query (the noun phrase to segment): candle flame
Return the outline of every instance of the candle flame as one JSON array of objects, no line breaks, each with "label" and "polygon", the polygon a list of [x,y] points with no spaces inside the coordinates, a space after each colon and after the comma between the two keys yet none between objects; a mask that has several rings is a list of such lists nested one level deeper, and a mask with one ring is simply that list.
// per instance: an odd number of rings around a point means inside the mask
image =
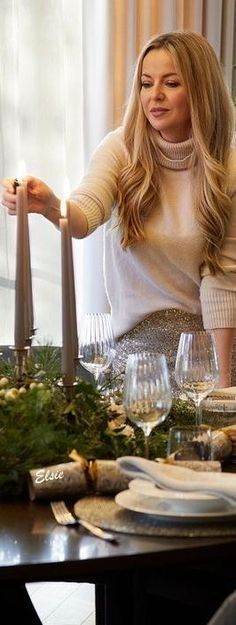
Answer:
[{"label": "candle flame", "polygon": [[62,217],[67,217],[67,203],[65,199],[64,198],[61,200],[60,207],[60,212]]},{"label": "candle flame", "polygon": [[70,192],[70,185],[69,178],[67,176],[64,178],[63,191],[63,197],[65,197],[65,198],[69,196]]},{"label": "candle flame", "polygon": [[17,178],[20,182],[26,174],[26,164],[24,160],[25,159],[20,159],[18,163],[17,172]]},{"label": "candle flame", "polygon": [[69,177],[65,177],[64,179],[63,190],[64,188],[63,196],[61,200],[60,207],[60,212],[62,217],[67,217],[67,203],[66,199],[69,195],[70,191]]}]

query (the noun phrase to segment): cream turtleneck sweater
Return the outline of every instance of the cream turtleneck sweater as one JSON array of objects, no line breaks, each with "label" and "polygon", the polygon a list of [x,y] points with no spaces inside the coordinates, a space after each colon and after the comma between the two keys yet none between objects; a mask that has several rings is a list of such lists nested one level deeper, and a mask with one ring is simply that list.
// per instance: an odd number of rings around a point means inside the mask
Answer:
[{"label": "cream turtleneck sweater", "polygon": [[169,308],[177,308],[192,313],[202,314],[205,329],[236,327],[236,149],[231,152],[229,186],[232,199],[232,213],[227,235],[222,251],[226,275],[210,276],[206,267],[201,270],[204,241],[194,215],[192,196],[190,168],[192,152],[192,139],[178,144],[168,143],[158,135],[157,148],[157,158],[161,167],[161,195],[160,202],[151,213],[145,225],[146,239],[123,252],[120,243],[120,234],[117,225],[117,215],[116,204],[118,175],[127,158],[120,128],[105,137],[94,154],[88,170],[79,187],[71,196],[72,203],[77,203],[87,217],[89,234],[105,222],[104,243],[104,270],[106,289],[111,308],[115,336],[120,336],[153,312]]}]

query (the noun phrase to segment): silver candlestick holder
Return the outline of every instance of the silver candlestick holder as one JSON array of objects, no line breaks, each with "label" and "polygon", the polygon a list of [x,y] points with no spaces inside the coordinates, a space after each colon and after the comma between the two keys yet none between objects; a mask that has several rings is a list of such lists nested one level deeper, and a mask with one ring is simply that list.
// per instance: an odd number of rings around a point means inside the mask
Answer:
[{"label": "silver candlestick holder", "polygon": [[32,328],[30,336],[26,339],[26,344],[28,348],[28,360],[30,357],[31,353],[32,343],[35,337],[37,330],[36,328]]},{"label": "silver candlestick holder", "polygon": [[77,384],[75,380],[73,383],[69,384],[62,378],[63,379],[58,382],[58,386],[64,393],[67,401],[70,402],[72,401],[74,397]]},{"label": "silver candlestick holder", "polygon": [[15,371],[16,383],[20,386],[24,381],[26,377],[27,373],[27,364],[29,356],[29,346],[26,346],[22,348],[14,347],[9,347],[14,351],[15,361]]}]

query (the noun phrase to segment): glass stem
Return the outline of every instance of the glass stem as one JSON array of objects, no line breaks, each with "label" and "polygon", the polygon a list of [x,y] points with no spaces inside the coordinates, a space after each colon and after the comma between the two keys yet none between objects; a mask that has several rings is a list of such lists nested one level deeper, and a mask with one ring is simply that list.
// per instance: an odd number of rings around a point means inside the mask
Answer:
[{"label": "glass stem", "polygon": [[93,377],[94,377],[94,383],[97,390],[99,390],[100,386],[100,385],[99,381],[100,383],[99,377],[100,379],[100,372],[96,372]]},{"label": "glass stem", "polygon": [[202,424],[202,413],[201,400],[196,403],[196,425],[199,426]]},{"label": "glass stem", "polygon": [[148,459],[149,457],[149,451],[148,436],[146,435],[144,435],[144,450],[145,458]]}]

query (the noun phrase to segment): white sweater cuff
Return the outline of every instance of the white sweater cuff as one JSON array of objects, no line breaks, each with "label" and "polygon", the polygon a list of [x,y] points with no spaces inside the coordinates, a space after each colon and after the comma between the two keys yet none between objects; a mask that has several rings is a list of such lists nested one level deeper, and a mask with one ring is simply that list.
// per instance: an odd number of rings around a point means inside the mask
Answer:
[{"label": "white sweater cuff", "polygon": [[204,329],[227,328],[231,328],[236,327],[236,292],[218,289],[201,290],[201,304]]},{"label": "white sweater cuff", "polygon": [[99,226],[103,223],[104,217],[104,209],[102,204],[98,204],[95,200],[95,198],[91,197],[91,192],[89,196],[85,193],[81,192],[75,195],[72,194],[70,199],[75,203],[77,203],[80,209],[86,217],[88,224],[88,228],[87,235],[91,234]]}]

